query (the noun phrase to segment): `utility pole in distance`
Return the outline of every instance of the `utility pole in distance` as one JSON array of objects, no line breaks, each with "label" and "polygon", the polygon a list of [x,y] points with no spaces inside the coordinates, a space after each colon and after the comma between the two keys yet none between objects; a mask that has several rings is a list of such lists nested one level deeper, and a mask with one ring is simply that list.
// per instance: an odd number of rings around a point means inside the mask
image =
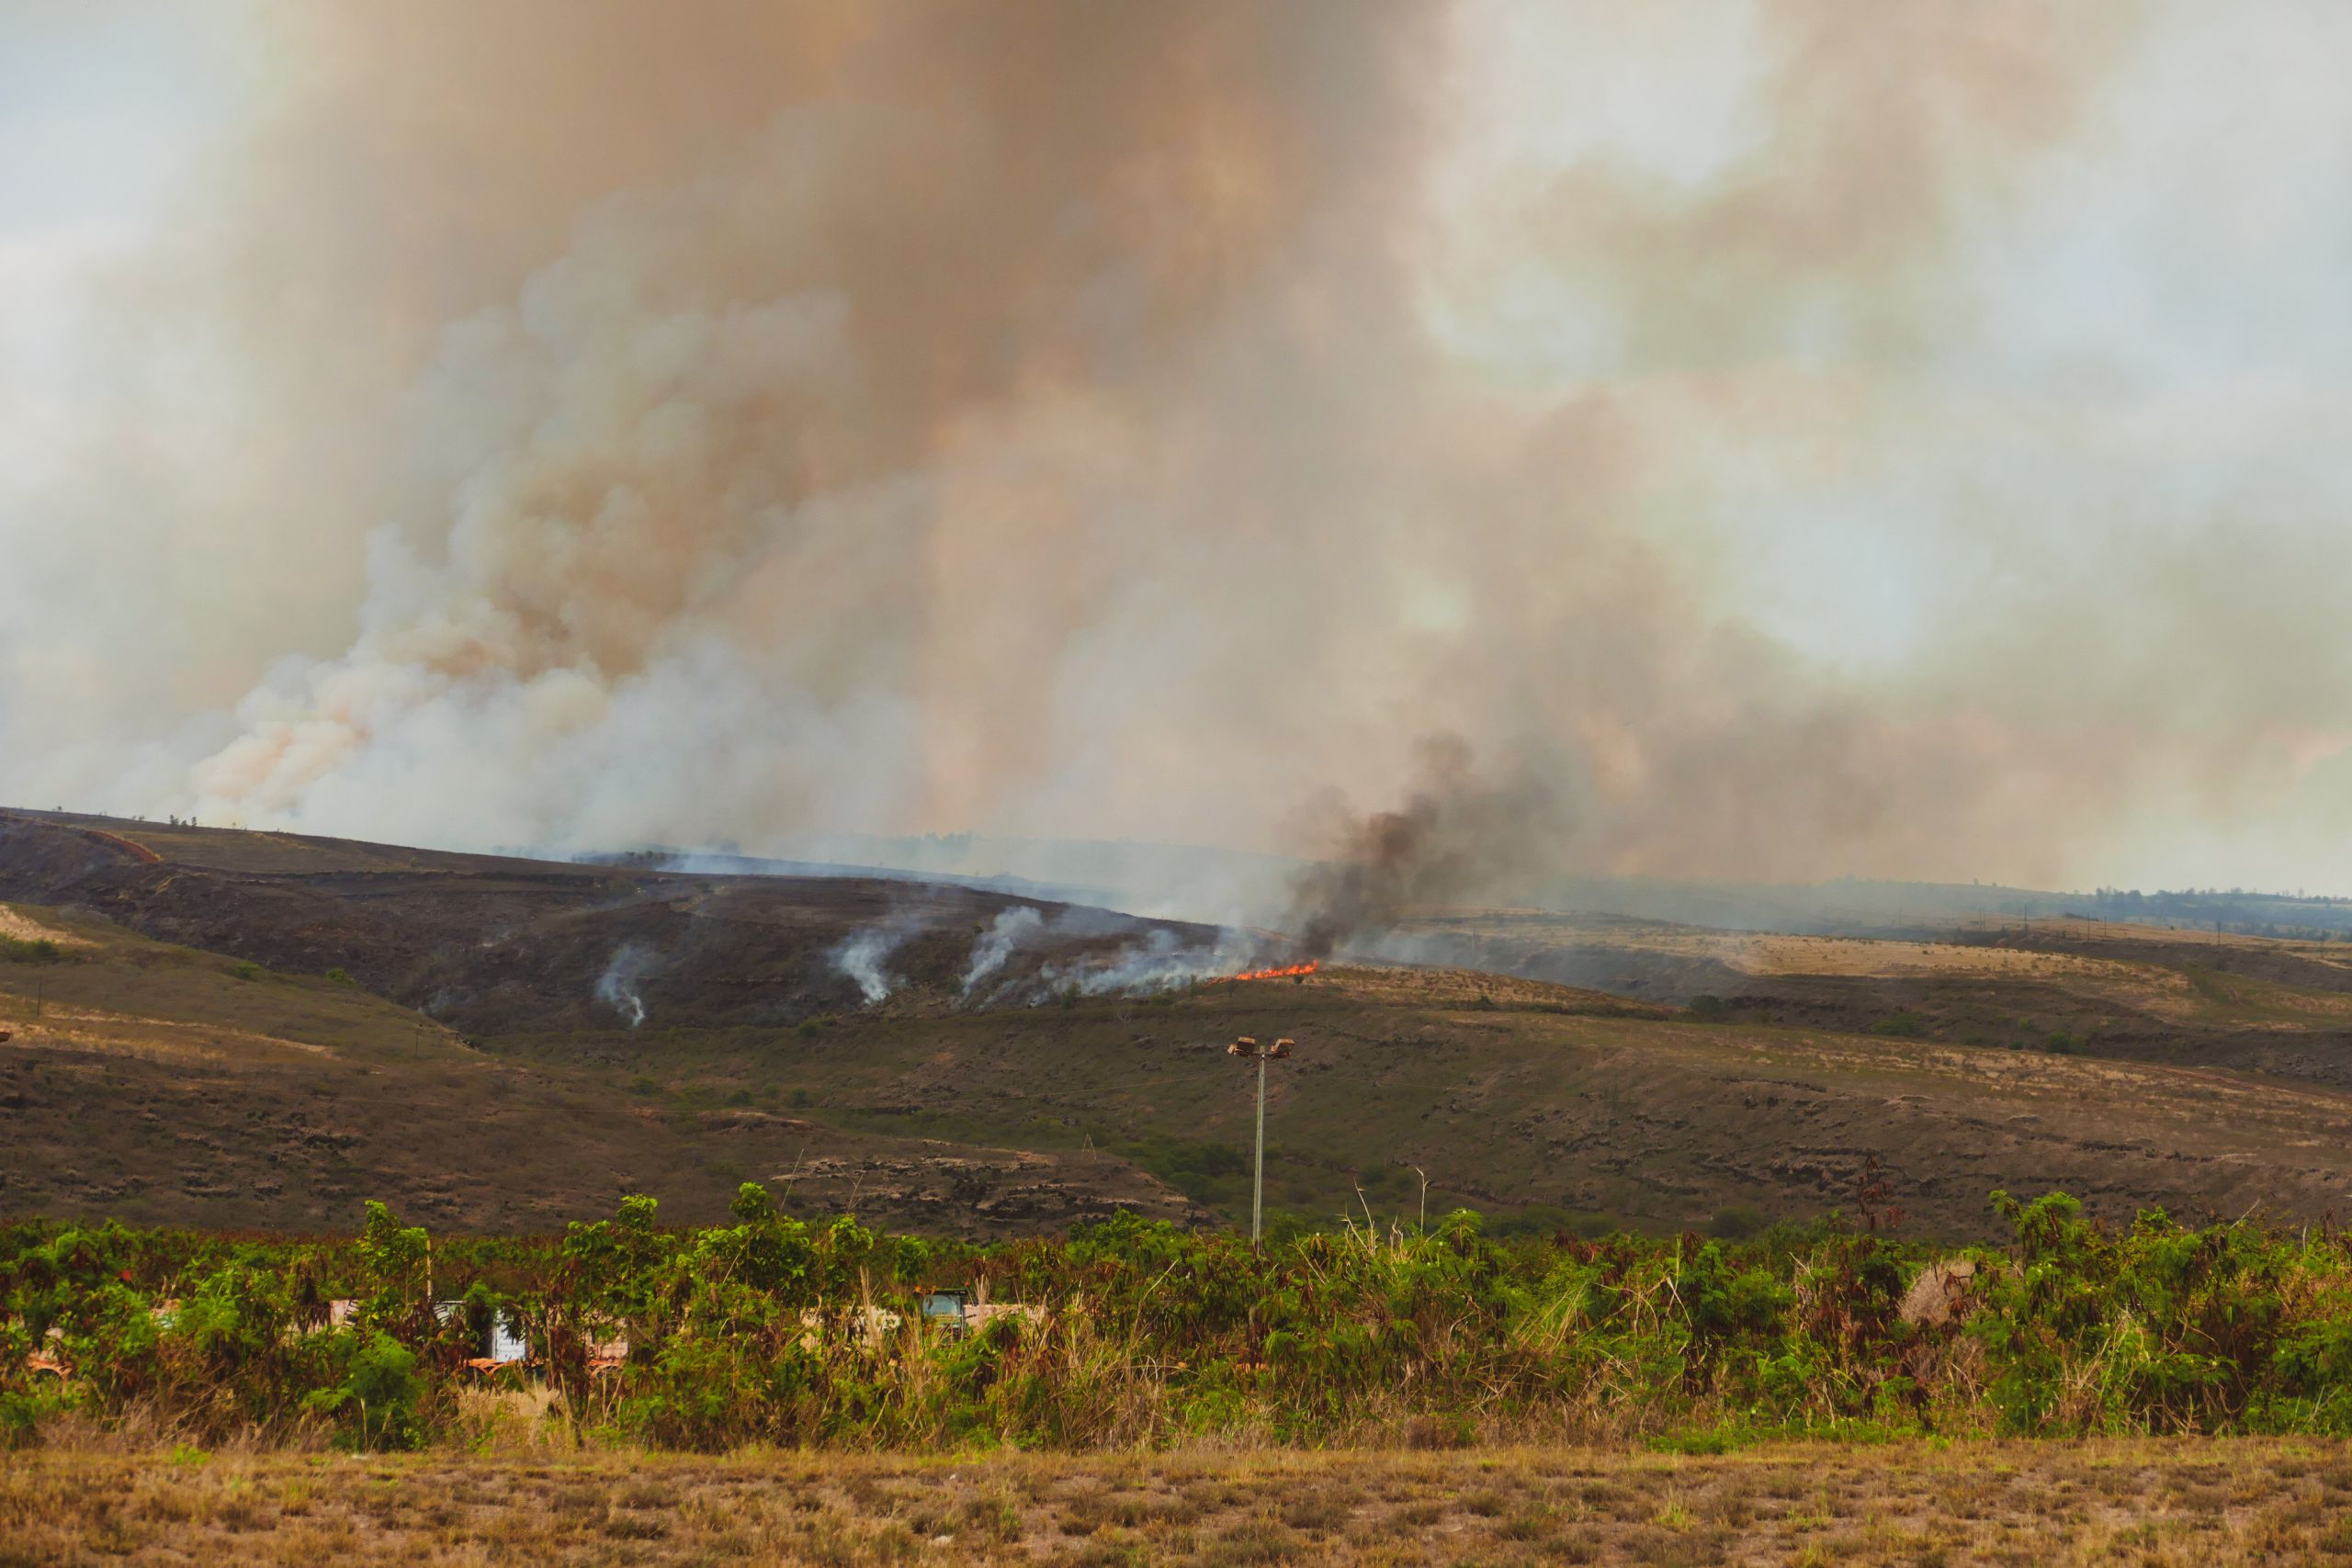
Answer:
[{"label": "utility pole in distance", "polygon": [[1229,1055],[1255,1059],[1258,1066],[1251,1235],[1253,1254],[1261,1247],[1266,1062],[1288,1057],[1295,1042],[1289,1037],[1280,1038],[1263,1048],[1254,1037],[1239,1036],[1227,1047]]}]

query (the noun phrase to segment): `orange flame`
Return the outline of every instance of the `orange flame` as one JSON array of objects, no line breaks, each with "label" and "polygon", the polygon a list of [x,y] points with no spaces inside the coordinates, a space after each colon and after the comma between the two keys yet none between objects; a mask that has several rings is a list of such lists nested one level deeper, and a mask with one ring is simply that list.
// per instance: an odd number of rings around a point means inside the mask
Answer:
[{"label": "orange flame", "polygon": [[1209,983],[1213,984],[1299,976],[1315,974],[1318,967],[1317,962],[1309,962],[1287,966],[1268,968],[1242,973]]}]

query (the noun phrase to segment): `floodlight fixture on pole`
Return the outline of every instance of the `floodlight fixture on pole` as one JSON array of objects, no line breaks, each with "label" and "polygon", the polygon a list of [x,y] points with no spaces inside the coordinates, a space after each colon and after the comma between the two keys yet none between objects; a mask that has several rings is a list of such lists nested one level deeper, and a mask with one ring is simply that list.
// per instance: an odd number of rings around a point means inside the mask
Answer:
[{"label": "floodlight fixture on pole", "polygon": [[1227,1048],[1229,1055],[1256,1059],[1258,1070],[1254,1156],[1251,1239],[1254,1253],[1261,1245],[1266,1061],[1286,1058],[1296,1043],[1289,1037],[1279,1038],[1270,1045],[1261,1047],[1255,1036],[1238,1036]]}]

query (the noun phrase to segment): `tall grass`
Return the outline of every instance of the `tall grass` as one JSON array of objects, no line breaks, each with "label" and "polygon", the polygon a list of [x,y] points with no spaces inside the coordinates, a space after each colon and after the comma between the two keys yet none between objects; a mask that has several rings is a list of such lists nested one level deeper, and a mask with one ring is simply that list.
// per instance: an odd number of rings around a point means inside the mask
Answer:
[{"label": "tall grass", "polygon": [[[550,1238],[430,1238],[374,1203],[359,1237],[304,1241],[31,1223],[0,1229],[0,1438],[35,1441],[49,1420],[140,1422],[197,1440],[317,1441],[401,1448],[462,1434],[482,1334],[499,1314],[525,1325],[553,1418],[576,1438],[707,1450],[753,1443],[897,1450],[998,1445],[1083,1450],[1207,1440],[1258,1445],[1618,1435],[1703,1447],[1764,1435],[2352,1431],[2352,1247],[2334,1230],[2289,1233],[2248,1223],[2190,1230],[2152,1212],[2120,1233],[2090,1223],[2071,1198],[1996,1199],[2015,1243],[1965,1254],[1974,1271],[1945,1322],[1909,1322],[1898,1306],[1923,1271],[1952,1259],[1878,1235],[1819,1227],[1734,1244],[1695,1237],[1495,1240],[1467,1211],[1417,1227],[1306,1235],[1256,1257],[1239,1241],[1121,1216],[1054,1239],[979,1247],[788,1220],[747,1183],[726,1226],[670,1230],[646,1198]],[[925,1284],[956,1284],[1037,1308],[957,1337],[920,1324],[912,1294]],[[33,1377],[28,1360],[46,1346],[71,1371],[64,1382]],[[326,1324],[334,1298],[356,1303],[350,1322]],[[623,1338],[621,1364],[600,1370],[596,1352]]]}]

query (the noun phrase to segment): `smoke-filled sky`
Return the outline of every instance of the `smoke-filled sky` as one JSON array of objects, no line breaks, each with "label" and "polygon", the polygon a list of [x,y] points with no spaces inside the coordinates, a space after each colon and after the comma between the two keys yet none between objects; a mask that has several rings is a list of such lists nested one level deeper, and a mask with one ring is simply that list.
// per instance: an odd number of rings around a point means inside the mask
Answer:
[{"label": "smoke-filled sky", "polygon": [[2352,888],[2352,11],[2330,0],[1563,3],[616,0],[0,1],[0,799],[460,844],[789,843],[811,832],[962,831],[1313,849],[1409,791],[1437,747],[1478,802],[1524,801],[1470,857],[1477,864],[1754,880],[1845,875]]}]

